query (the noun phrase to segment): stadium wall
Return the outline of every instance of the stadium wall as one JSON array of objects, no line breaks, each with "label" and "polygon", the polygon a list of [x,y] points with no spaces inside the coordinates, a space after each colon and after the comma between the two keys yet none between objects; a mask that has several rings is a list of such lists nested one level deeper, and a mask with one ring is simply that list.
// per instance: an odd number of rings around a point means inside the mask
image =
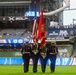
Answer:
[{"label": "stadium wall", "polygon": [[21,53],[19,52],[0,52],[0,56],[3,57],[20,57],[21,55]]},{"label": "stadium wall", "polygon": [[[22,65],[23,63],[22,58],[0,58],[0,65]],[[72,66],[76,65],[76,58],[57,58],[56,63],[57,66]],[[48,60],[47,65],[49,66],[51,62],[49,61],[51,60]],[[32,65],[33,61],[32,63],[32,59],[30,59],[30,65]],[[39,58],[38,65],[40,65],[40,60]]]}]

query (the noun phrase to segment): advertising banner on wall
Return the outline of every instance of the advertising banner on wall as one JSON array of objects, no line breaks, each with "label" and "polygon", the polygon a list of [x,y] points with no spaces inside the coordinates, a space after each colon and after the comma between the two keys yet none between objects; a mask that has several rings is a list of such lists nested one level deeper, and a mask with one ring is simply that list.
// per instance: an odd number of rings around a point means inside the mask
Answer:
[{"label": "advertising banner on wall", "polygon": [[24,40],[22,39],[0,39],[0,43],[24,43]]},{"label": "advertising banner on wall", "polygon": [[[0,58],[0,65],[22,65],[23,63],[22,58]],[[76,58],[57,58],[56,63],[56,65],[61,66],[69,66],[76,65]],[[51,61],[50,63],[50,60],[48,60],[47,65],[50,65]],[[30,58],[30,64],[33,64],[32,60]],[[39,59],[38,65],[42,65],[41,64]]]},{"label": "advertising banner on wall", "polygon": [[23,16],[17,16],[19,17],[11,16],[13,17],[9,16],[8,17],[6,16],[4,17],[0,17],[0,21],[24,21],[28,19],[27,17]]},{"label": "advertising banner on wall", "polygon": [[47,40],[58,39],[67,39],[74,38],[76,35],[76,27],[72,27],[74,28],[60,28],[48,29],[47,36]]}]

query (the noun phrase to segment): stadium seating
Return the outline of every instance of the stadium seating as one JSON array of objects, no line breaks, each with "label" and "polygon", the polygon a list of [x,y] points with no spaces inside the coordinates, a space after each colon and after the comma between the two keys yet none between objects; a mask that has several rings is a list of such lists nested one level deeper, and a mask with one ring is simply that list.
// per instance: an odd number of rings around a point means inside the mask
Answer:
[{"label": "stadium seating", "polygon": [[25,29],[3,29],[1,30],[0,31],[0,39],[14,39],[25,38],[25,37],[29,38],[31,34],[32,33]]}]

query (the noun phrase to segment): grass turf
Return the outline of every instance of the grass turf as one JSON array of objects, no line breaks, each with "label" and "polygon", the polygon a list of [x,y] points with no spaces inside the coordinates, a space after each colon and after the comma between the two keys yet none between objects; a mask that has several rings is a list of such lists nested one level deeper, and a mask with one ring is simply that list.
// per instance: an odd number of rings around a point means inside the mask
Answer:
[{"label": "grass turf", "polygon": [[0,75],[51,75],[49,74],[56,75],[76,75],[76,66],[56,66],[56,68],[55,73],[51,73],[50,71],[50,67],[48,65],[46,68],[46,72],[44,73],[42,73],[41,68],[41,66],[38,66],[38,72],[37,73],[33,73],[32,70],[32,66],[29,67],[29,72],[28,73],[24,73],[23,70],[23,66],[16,66],[18,65],[14,66],[16,65],[12,66],[2,66],[1,64],[0,69]]}]

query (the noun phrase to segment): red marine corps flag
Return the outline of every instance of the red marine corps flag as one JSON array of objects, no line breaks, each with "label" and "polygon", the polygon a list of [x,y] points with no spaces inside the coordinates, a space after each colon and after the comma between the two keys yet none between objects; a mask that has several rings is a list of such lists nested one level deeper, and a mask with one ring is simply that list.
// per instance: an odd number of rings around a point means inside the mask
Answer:
[{"label": "red marine corps flag", "polygon": [[33,40],[34,41],[32,42],[37,41],[37,31],[38,25],[36,17],[34,20],[33,29],[32,36]]},{"label": "red marine corps flag", "polygon": [[40,48],[42,49],[46,44],[46,40],[45,42],[46,38],[46,31],[44,25],[44,20],[43,13],[43,9],[40,15],[40,19],[38,29],[38,40],[40,44]]}]

